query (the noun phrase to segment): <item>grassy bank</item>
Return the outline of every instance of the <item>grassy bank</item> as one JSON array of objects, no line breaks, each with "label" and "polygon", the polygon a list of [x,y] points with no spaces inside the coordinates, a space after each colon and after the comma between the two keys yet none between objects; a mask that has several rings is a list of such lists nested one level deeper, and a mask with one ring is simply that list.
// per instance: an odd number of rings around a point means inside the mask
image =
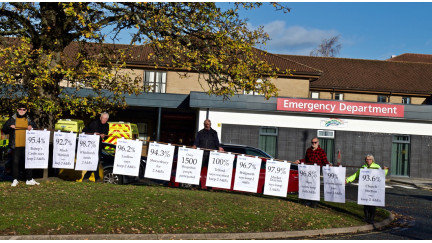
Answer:
[{"label": "grassy bank", "polygon": [[[359,225],[363,225],[363,207],[354,203],[348,202],[344,204],[321,202],[317,208],[311,208],[300,204],[297,195],[290,195],[286,198],[268,197],[256,195],[171,188],[158,186],[113,185],[96,183],[81,183],[62,181],[47,181],[38,186],[27,186],[22,182],[15,188],[11,187],[9,182],[0,182],[0,235],[49,234],[125,233],[183,233],[287,231],[344,227]],[[379,220],[385,218],[383,211],[379,210]]]}]

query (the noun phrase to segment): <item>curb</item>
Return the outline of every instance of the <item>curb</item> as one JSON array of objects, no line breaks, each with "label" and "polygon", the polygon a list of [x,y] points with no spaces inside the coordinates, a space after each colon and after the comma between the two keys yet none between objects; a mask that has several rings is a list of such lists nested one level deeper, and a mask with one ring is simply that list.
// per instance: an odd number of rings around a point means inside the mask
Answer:
[{"label": "curb", "polygon": [[104,234],[82,235],[32,235],[10,236],[0,236],[0,241],[5,240],[251,240],[280,239],[305,237],[340,234],[365,232],[389,225],[394,219],[394,215],[390,212],[390,216],[386,219],[373,225],[367,225],[352,227],[326,229],[299,231],[267,232],[247,233],[219,233],[187,234]]}]

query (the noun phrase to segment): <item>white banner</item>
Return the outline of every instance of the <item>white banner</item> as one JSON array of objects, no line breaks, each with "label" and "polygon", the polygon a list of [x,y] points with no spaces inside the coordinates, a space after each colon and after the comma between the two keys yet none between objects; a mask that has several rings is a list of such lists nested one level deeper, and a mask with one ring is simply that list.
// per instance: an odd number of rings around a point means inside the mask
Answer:
[{"label": "white banner", "polygon": [[176,173],[176,177],[175,181],[179,183],[186,183],[195,185],[199,185],[203,156],[204,150],[196,149],[192,149],[184,147],[178,147],[178,156]]},{"label": "white banner", "polygon": [[299,198],[304,199],[318,201],[320,200],[320,166],[314,165],[308,165],[300,164],[299,166],[298,164],[299,184]]},{"label": "white banner", "polygon": [[142,148],[142,141],[135,140],[131,140],[122,138],[123,139],[117,139],[116,151],[115,154],[113,172],[115,174],[125,175],[132,176],[138,176],[139,174],[141,156]]},{"label": "white banner", "polygon": [[232,175],[233,165],[235,155],[230,153],[222,153],[211,150],[209,158],[207,178],[206,182],[206,186],[211,187],[215,187],[227,189],[231,188]]},{"label": "white banner", "polygon": [[28,131],[27,129],[26,134],[25,157],[25,169],[48,169],[49,150],[50,136],[50,131],[46,131],[34,130]]},{"label": "white banner", "polygon": [[323,167],[324,194],[324,200],[332,202],[345,203],[345,187],[346,167],[332,167],[328,166]]},{"label": "white banner", "polygon": [[267,160],[266,165],[266,170],[265,179],[264,190],[263,194],[268,195],[283,197],[287,196],[288,185],[290,169],[290,163],[284,162],[280,162],[271,160]]},{"label": "white banner", "polygon": [[53,161],[52,168],[69,169],[74,169],[75,165],[75,158],[76,142],[77,134],[69,132],[63,132],[57,131],[59,132],[54,132]]},{"label": "white banner", "polygon": [[379,169],[360,169],[359,183],[358,188],[358,204],[360,205],[381,206],[385,206],[385,170]]},{"label": "white banner", "polygon": [[155,143],[150,143],[148,151],[145,173],[146,178],[158,179],[168,181],[170,180],[175,146]]},{"label": "white banner", "polygon": [[237,157],[236,169],[234,181],[234,190],[244,191],[248,192],[257,193],[258,182],[260,173],[261,163],[261,158],[256,157],[252,157],[241,155]]},{"label": "white banner", "polygon": [[79,134],[78,142],[77,157],[76,166],[75,170],[96,171],[98,166],[99,156],[99,146],[100,136],[98,135]]}]

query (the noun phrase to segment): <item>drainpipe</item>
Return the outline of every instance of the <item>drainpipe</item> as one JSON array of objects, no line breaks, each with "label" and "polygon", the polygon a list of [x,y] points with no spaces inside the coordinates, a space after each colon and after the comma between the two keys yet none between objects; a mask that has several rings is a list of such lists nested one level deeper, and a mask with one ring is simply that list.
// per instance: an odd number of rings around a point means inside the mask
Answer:
[{"label": "drainpipe", "polygon": [[161,117],[162,107],[158,107],[158,115],[157,126],[156,141],[159,142],[160,142],[160,133],[161,121]]}]

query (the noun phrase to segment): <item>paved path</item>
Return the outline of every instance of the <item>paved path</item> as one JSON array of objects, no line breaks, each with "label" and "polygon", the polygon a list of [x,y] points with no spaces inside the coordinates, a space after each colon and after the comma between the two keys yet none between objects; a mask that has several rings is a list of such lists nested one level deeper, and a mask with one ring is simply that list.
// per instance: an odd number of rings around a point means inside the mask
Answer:
[{"label": "paved path", "polygon": [[[374,225],[365,225],[363,226],[318,230],[296,231],[272,232],[244,233],[214,233],[192,234],[104,234],[82,235],[34,235],[12,236],[0,236],[0,240],[246,240],[257,239],[255,240],[274,239],[299,238],[304,237],[325,235],[340,234],[355,233],[369,231],[374,229]],[[379,228],[388,225],[394,218],[392,214],[388,219],[378,223],[375,223],[375,227]]]}]

